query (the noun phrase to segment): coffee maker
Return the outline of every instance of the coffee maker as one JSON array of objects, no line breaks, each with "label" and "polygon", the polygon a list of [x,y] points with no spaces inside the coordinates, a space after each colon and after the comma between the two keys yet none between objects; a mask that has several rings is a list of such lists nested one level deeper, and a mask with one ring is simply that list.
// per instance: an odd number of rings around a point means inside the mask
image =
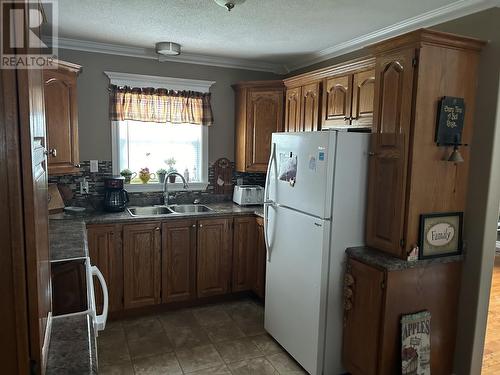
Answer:
[{"label": "coffee maker", "polygon": [[117,212],[124,211],[127,203],[129,202],[128,192],[124,189],[124,177],[120,176],[113,176],[105,179],[104,184],[105,189],[104,202],[104,210],[111,212]]}]

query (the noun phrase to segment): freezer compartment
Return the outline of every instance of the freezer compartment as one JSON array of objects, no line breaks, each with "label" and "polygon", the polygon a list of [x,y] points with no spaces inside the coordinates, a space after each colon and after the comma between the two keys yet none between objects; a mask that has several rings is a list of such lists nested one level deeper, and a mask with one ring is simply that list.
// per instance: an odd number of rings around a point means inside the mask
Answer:
[{"label": "freezer compartment", "polygon": [[311,375],[321,374],[323,366],[323,357],[328,270],[330,222],[286,208],[273,205],[267,207],[266,226],[268,253],[266,280],[265,328]]}]

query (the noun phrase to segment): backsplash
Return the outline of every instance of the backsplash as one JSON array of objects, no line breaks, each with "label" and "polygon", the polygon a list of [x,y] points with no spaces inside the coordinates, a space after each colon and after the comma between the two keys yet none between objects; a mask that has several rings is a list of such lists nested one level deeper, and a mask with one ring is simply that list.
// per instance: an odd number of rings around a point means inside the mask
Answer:
[{"label": "backsplash", "polygon": [[[80,161],[82,173],[74,175],[52,176],[49,177],[49,183],[57,183],[66,205],[86,207],[97,209],[101,208],[104,195],[104,178],[112,175],[112,161],[98,161],[99,172],[95,173],[90,173],[90,161]],[[209,184],[206,191],[198,191],[180,192],[172,193],[173,197],[170,202],[174,204],[192,203],[195,199],[199,199],[201,203],[217,203],[232,200],[232,195],[214,194],[215,178],[213,166],[209,166]],[[159,204],[163,204],[163,192],[135,192],[129,194],[130,201],[129,206],[142,206]],[[242,184],[248,184],[265,186],[265,174],[259,173],[249,173],[233,172],[233,185],[236,185],[238,179],[241,179]],[[84,177],[89,183],[89,193],[85,195],[80,193],[80,185]]]}]

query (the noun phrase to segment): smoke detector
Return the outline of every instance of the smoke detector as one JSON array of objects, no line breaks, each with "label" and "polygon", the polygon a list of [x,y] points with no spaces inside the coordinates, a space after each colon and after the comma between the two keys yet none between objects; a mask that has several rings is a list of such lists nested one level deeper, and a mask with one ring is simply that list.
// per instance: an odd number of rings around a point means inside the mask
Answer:
[{"label": "smoke detector", "polygon": [[245,0],[214,0],[218,5],[225,8],[229,11],[230,11],[237,5],[241,4],[245,2]]},{"label": "smoke detector", "polygon": [[171,42],[158,42],[160,43],[156,43],[156,53],[160,55],[169,56],[175,56],[180,54],[181,52],[181,45],[177,43]]}]

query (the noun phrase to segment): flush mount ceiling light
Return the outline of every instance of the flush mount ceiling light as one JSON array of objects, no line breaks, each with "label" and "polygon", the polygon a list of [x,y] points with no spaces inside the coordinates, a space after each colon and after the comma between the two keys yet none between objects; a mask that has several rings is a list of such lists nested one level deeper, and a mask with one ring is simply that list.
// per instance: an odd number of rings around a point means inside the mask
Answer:
[{"label": "flush mount ceiling light", "polygon": [[241,4],[245,2],[245,0],[214,0],[218,5],[225,8],[229,11],[230,11],[237,5]]},{"label": "flush mount ceiling light", "polygon": [[175,56],[180,54],[181,52],[181,45],[177,43],[171,42],[158,42],[160,43],[156,43],[156,53],[160,55],[169,56]]}]

